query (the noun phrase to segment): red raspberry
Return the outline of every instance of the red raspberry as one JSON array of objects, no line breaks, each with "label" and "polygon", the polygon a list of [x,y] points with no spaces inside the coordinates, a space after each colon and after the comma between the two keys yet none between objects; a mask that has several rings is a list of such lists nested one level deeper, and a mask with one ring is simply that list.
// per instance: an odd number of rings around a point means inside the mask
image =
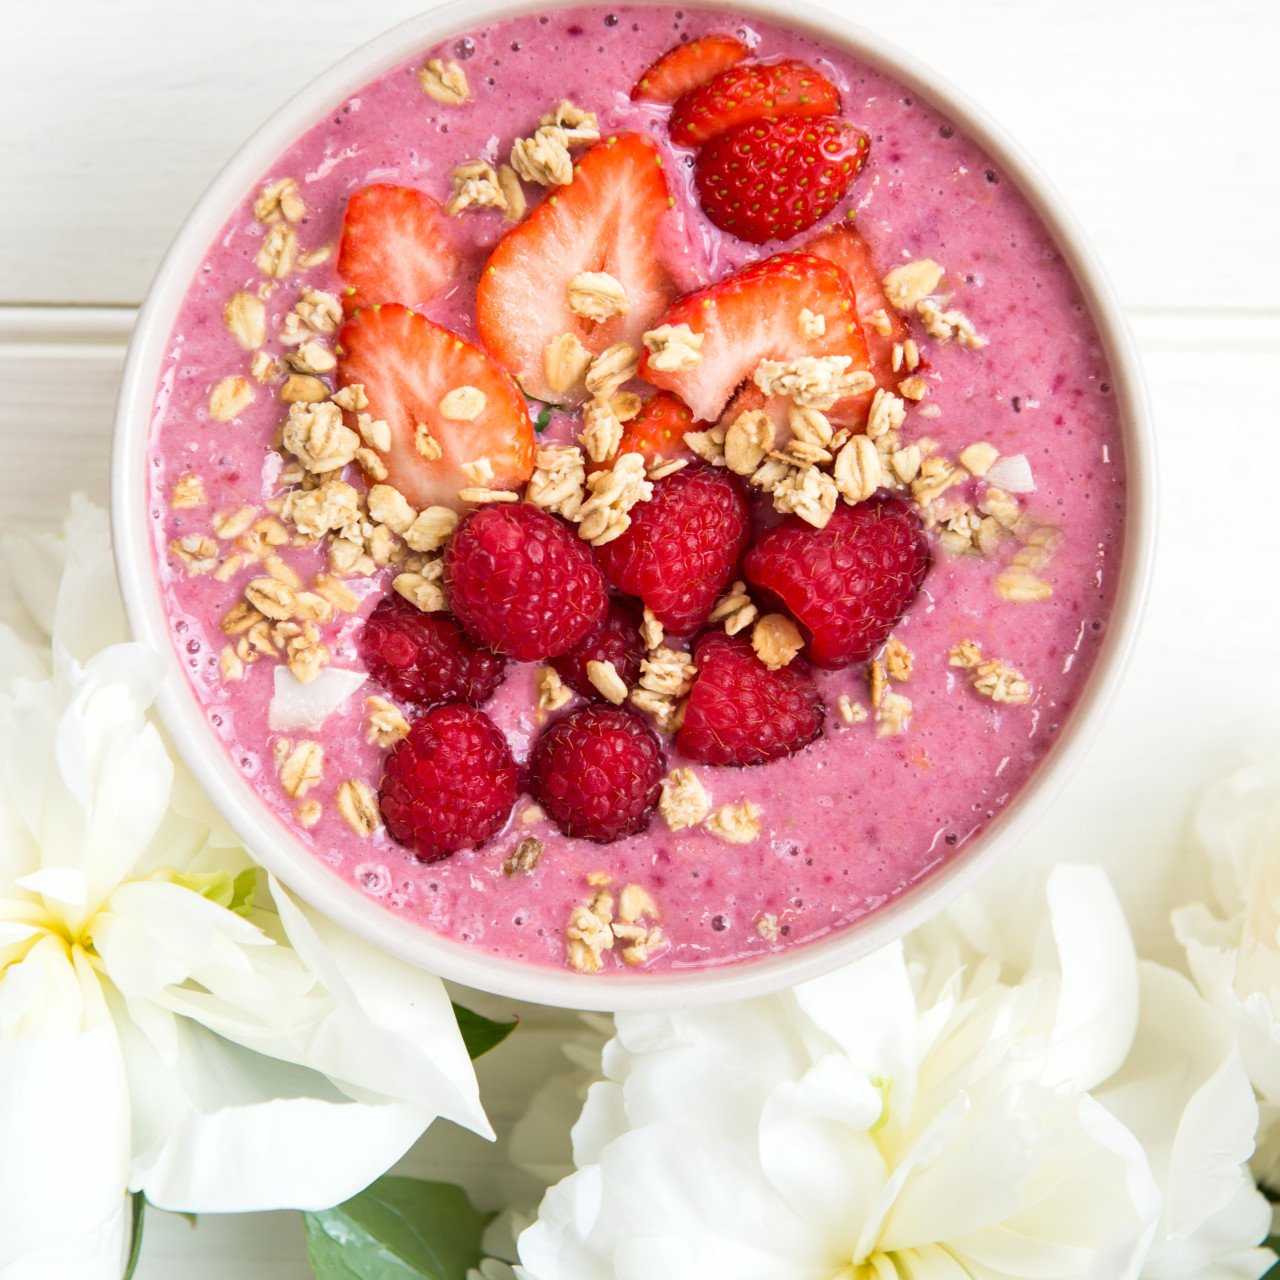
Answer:
[{"label": "red raspberry", "polygon": [[606,843],[645,829],[656,804],[665,767],[664,752],[655,732],[641,718],[624,708],[594,704],[571,713],[548,727],[536,744],[529,760],[529,790],[565,835]]},{"label": "red raspberry", "polygon": [[652,500],[630,509],[631,525],[621,536],[596,550],[606,577],[617,589],[641,599],[668,630],[680,635],[693,632],[706,620],[725,586],[734,578],[749,532],[749,512],[741,480],[730,472],[699,462],[688,466],[655,483]]},{"label": "red raspberry", "polygon": [[681,752],[695,761],[715,765],[757,765],[794,754],[821,735],[825,710],[807,663],[798,657],[779,670],[771,670],[758,659],[749,641],[717,632],[704,636],[696,646],[694,658],[698,671],[676,742]]},{"label": "red raspberry", "polygon": [[389,756],[379,795],[381,810],[388,831],[398,842],[409,847],[420,861],[435,861],[465,847],[477,848],[504,826],[516,801],[518,771],[505,738],[487,714],[457,703],[429,710],[413,722],[408,735],[398,743]]},{"label": "red raspberry", "polygon": [[640,618],[631,606],[614,599],[609,605],[608,613],[599,627],[567,653],[553,660],[550,664],[568,685],[585,698],[598,701],[602,696],[591,682],[585,666],[591,661],[611,662],[624,683],[631,687],[637,682],[645,649],[639,633]]},{"label": "red raspberry", "polygon": [[825,528],[819,531],[793,515],[762,535],[746,556],[745,573],[750,582],[779,600],[808,633],[808,657],[819,667],[834,669],[869,658],[884,642],[917,595],[930,563],[928,543],[915,510],[897,496],[878,496],[856,506],[839,505]]},{"label": "red raspberry", "polygon": [[589,548],[567,524],[527,503],[483,506],[461,522],[444,553],[444,574],[452,609],[471,636],[495,651],[523,661],[536,661],[566,653],[603,620],[608,604],[607,586]]},{"label": "red raspberry", "polygon": [[396,594],[381,601],[366,621],[356,644],[372,678],[397,698],[425,708],[452,700],[478,706],[485,702],[502,681],[508,664],[507,659],[475,644],[448,613],[424,613]]}]

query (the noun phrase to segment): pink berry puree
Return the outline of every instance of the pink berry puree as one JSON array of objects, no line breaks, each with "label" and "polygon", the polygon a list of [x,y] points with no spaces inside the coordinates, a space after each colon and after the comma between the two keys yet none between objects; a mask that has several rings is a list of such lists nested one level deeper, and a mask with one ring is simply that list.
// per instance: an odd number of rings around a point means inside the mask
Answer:
[{"label": "pink berry puree", "polygon": [[[149,466],[156,563],[170,606],[173,637],[214,734],[280,824],[337,874],[390,911],[471,948],[540,965],[566,965],[565,925],[574,907],[591,897],[590,874],[644,887],[657,904],[664,936],[645,972],[727,964],[820,938],[874,911],[978,839],[1042,763],[1081,694],[1107,628],[1124,543],[1125,455],[1101,341],[1062,256],[1020,192],[996,164],[918,95],[809,35],[708,11],[620,5],[552,11],[469,31],[373,81],[321,119],[269,168],[210,246],[176,321],[155,401]],[[828,709],[824,736],[791,758],[753,769],[714,768],[686,761],[666,737],[667,768],[693,767],[715,808],[745,800],[759,807],[760,838],[731,844],[700,825],[673,833],[656,810],[646,832],[605,846],[562,837],[546,820],[522,821],[523,796],[506,828],[483,847],[422,865],[381,828],[362,836],[342,817],[335,793],[346,779],[363,779],[376,793],[386,752],[366,740],[366,698],[383,692],[367,681],[317,728],[276,733],[267,725],[276,659],[246,661],[239,679],[219,669],[227,638],[219,627],[262,565],[225,563],[242,549],[216,533],[218,515],[248,506],[265,518],[282,492],[280,377],[254,380],[249,352],[223,322],[229,298],[265,285],[257,257],[269,228],[253,212],[262,188],[292,177],[306,211],[295,223],[300,264],[266,290],[265,353],[283,356],[280,329],[305,287],[342,295],[334,255],[314,266],[306,255],[337,243],[347,196],[374,181],[416,186],[444,201],[453,168],[480,155],[497,162],[563,98],[598,114],[601,133],[642,130],[663,149],[686,235],[677,269],[691,288],[790,245],[751,246],[715,230],[697,210],[688,153],[669,145],[663,108],[630,102],[627,92],[641,70],[674,44],[709,31],[733,31],[762,56],[806,59],[840,86],[844,116],[869,132],[870,159],[828,224],[851,214],[881,270],[926,257],[946,267],[946,289],[988,342],[980,352],[912,330],[927,360],[929,399],[907,413],[902,444],[928,437],[936,454],[953,459],[976,441],[1028,460],[1036,487],[1019,495],[1020,527],[991,554],[954,554],[937,541],[923,590],[894,632],[914,658],[909,679],[890,688],[912,704],[902,731],[872,710],[866,664],[816,676]],[[456,286],[424,309],[431,318],[474,340],[473,306],[480,265],[509,225],[497,210],[469,211],[449,223],[467,266]],[[515,664],[487,708],[522,762],[538,733],[532,665]],[[332,667],[364,671],[354,645],[363,619],[390,590],[391,570],[344,579],[362,605],[320,626]],[[305,794],[320,816],[305,828],[277,773],[281,737],[323,746],[323,774]],[[1029,701],[992,701],[948,655],[967,639],[1030,683]],[[430,56],[459,62],[474,97],[458,107],[425,95],[418,73]],[[1026,560],[1049,596],[1011,601],[995,586],[1032,529],[1047,548]],[[229,422],[210,415],[211,391],[231,375],[247,378],[254,398]],[[325,546],[282,545],[277,552],[305,584],[327,570]],[[504,874],[503,863],[528,834],[545,844],[533,873]],[[176,539],[204,537],[216,548],[194,567],[169,550]],[[575,419],[557,413],[544,439],[570,441]],[[174,501],[181,479],[199,478],[203,500]],[[604,954],[603,978],[622,969],[617,952]],[[979,501],[976,480],[948,494]],[[841,716],[841,694],[868,715]]]}]

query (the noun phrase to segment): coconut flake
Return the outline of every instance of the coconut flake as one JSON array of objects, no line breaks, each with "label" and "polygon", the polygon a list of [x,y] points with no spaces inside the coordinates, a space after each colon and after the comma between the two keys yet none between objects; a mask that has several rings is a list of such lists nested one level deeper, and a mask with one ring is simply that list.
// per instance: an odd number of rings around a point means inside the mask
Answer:
[{"label": "coconut flake", "polygon": [[368,678],[364,674],[341,668],[327,667],[308,683],[300,682],[287,667],[281,664],[274,669],[274,691],[269,710],[269,727],[275,731],[319,728],[327,719]]},{"label": "coconut flake", "polygon": [[1031,468],[1025,455],[1020,454],[1000,457],[987,471],[984,478],[988,484],[1011,493],[1028,493],[1034,491],[1036,487]]}]

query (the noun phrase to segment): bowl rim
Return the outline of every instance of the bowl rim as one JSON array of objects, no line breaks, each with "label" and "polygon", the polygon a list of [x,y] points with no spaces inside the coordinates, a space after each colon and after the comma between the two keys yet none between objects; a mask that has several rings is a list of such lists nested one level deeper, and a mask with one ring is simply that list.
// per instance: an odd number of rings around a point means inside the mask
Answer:
[{"label": "bowl rim", "polygon": [[[159,652],[165,675],[157,700],[158,716],[187,765],[254,858],[285,885],[329,918],[402,960],[474,989],[538,1004],[597,1011],[682,1008],[762,995],[829,972],[890,943],[941,911],[1019,843],[1057,797],[1095,739],[1131,656],[1151,583],[1156,523],[1154,440],[1142,370],[1118,299],[1071,212],[1045,175],[986,111],[910,53],[868,30],[800,0],[692,0],[687,8],[722,10],[747,19],[758,18],[807,32],[898,80],[957,124],[1012,178],[1063,253],[1104,345],[1123,428],[1127,470],[1126,535],[1115,599],[1101,651],[1060,738],[994,824],[956,857],[868,916],[823,937],[756,959],[686,970],[594,976],[489,955],[397,916],[321,863],[258,797],[213,737],[169,635],[169,621],[153,560],[145,467],[155,388],[174,319],[205,250],[232,211],[275,159],[325,112],[391,67],[468,29],[546,8],[539,0],[453,0],[410,18],[344,56],[278,108],[237,150],[194,205],[164,256],[138,314],[127,355],[117,404],[111,466],[112,528],[121,593],[134,637]],[[571,0],[559,8],[585,8],[593,0]],[[681,0],[655,0],[665,8]]]}]

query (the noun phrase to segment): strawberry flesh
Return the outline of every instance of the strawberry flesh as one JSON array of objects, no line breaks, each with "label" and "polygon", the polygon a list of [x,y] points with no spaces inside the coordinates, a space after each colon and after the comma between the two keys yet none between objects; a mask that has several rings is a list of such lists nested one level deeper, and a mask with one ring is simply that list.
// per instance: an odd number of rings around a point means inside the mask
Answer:
[{"label": "strawberry flesh", "polygon": [[869,147],[867,133],[838,118],[763,117],[721,133],[704,147],[697,160],[696,181],[700,203],[708,219],[719,228],[751,243],[790,238],[814,226],[835,207],[865,163]]},{"label": "strawberry flesh", "polygon": [[[679,397],[700,420],[715,422],[739,385],[750,378],[763,359],[787,361],[806,356],[848,356],[850,369],[865,369],[868,364],[866,344],[856,317],[854,296],[844,272],[826,259],[799,253],[781,253],[750,266],[730,278],[680,299],[656,323],[663,325],[685,325],[703,337],[700,360],[691,370],[655,370],[648,354],[641,361],[640,376]],[[799,313],[806,308],[826,322],[823,334],[807,338],[799,327]]]},{"label": "strawberry flesh", "polygon": [[712,33],[671,48],[644,71],[630,92],[632,100],[661,103],[673,103],[683,95],[706,84],[721,72],[745,59],[750,51],[747,45],[732,35]]},{"label": "strawberry flesh", "polygon": [[[477,324],[482,343],[518,380],[529,396],[557,403],[579,403],[586,397],[581,385],[561,391],[548,384],[543,351],[554,336],[572,333],[594,354],[620,341],[640,348],[642,335],[679,292],[658,251],[672,207],[660,155],[652,143],[638,134],[624,134],[594,145],[576,164],[573,182],[552,194],[499,242],[482,271],[477,296]],[[614,277],[626,291],[627,313],[595,323],[569,310],[565,293],[571,277],[584,272],[604,272]]]},{"label": "strawberry flesh", "polygon": [[[494,473],[489,488],[518,489],[532,474],[535,436],[525,399],[509,375],[479,348],[404,306],[387,305],[361,310],[347,320],[339,333],[338,385],[362,384],[369,402],[367,412],[390,425],[392,447],[382,456],[388,472],[387,481],[419,509],[436,504],[466,510],[458,491],[476,484],[462,469],[464,465],[486,457]],[[476,388],[484,396],[484,407],[473,420],[446,418],[439,406],[448,393],[462,387]],[[423,453],[423,427],[440,451],[438,459]]]},{"label": "strawberry flesh", "polygon": [[390,301],[416,307],[428,302],[455,280],[460,264],[446,231],[447,218],[438,202],[420,190],[390,184],[375,184],[352,193],[345,212],[336,270],[345,283],[343,302],[348,311]]},{"label": "strawberry flesh", "polygon": [[747,62],[728,68],[701,87],[683,95],[675,105],[670,122],[670,137],[678,145],[699,146],[731,128],[767,116],[815,116],[836,114],[840,109],[840,94],[834,85],[811,66],[791,58],[770,63]]}]

